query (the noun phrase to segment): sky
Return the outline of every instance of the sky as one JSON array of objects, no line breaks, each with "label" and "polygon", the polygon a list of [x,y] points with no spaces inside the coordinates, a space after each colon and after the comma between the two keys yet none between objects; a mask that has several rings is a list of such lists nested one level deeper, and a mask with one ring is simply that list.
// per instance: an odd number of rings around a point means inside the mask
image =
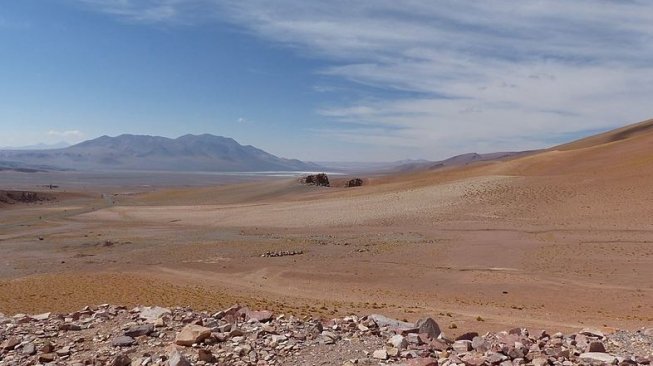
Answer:
[{"label": "sky", "polygon": [[272,0],[0,0],[0,146],[19,146],[61,142],[74,143],[104,135],[143,134],[177,137],[189,133],[222,135],[284,157],[315,161],[390,161],[421,158],[436,160],[463,153],[524,150],[541,148],[653,117],[653,1],[644,0],[534,0],[346,1]]}]

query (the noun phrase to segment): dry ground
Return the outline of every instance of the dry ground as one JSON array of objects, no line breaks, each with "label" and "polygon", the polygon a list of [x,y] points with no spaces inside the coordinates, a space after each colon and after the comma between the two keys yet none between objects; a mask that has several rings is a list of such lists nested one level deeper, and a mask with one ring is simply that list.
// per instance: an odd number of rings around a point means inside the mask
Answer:
[{"label": "dry ground", "polygon": [[[111,201],[94,196],[72,197],[41,205],[19,205],[0,211],[0,312],[42,312],[48,310],[74,310],[88,303],[190,305],[196,308],[219,308],[236,301],[305,315],[380,312],[412,320],[426,314],[438,316],[445,327],[456,324],[458,330],[504,328],[513,324],[559,330],[586,326],[637,328],[653,324],[653,161],[653,136],[646,123],[518,159],[444,170],[371,178],[368,186],[350,189],[305,187],[287,180],[202,188],[159,189],[155,192],[114,196]],[[303,255],[264,259],[260,254],[278,250],[303,250]]]}]

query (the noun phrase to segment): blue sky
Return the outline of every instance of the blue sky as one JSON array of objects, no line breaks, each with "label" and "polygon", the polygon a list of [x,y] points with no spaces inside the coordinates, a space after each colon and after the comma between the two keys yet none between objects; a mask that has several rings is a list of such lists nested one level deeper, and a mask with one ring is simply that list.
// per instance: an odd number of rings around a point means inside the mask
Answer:
[{"label": "blue sky", "polygon": [[465,152],[487,152],[538,148],[653,116],[653,3],[649,1],[554,0],[548,1],[412,1],[188,0],[25,0],[1,2],[0,14],[0,146],[16,146],[65,141],[72,143],[97,136],[130,133],[174,137],[188,133],[210,133],[232,137],[244,144],[251,144],[278,155],[317,161],[331,160],[382,161],[416,158],[438,159]]}]

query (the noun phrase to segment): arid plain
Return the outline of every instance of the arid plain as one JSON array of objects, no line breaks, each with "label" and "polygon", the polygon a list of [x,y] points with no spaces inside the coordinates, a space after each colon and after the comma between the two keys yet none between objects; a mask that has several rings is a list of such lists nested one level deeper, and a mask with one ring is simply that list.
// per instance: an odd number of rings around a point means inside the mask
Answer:
[{"label": "arid plain", "polygon": [[[280,178],[217,186],[174,188],[86,187],[73,192],[51,193],[57,199],[39,204],[5,205],[0,211],[0,313],[72,311],[90,303],[180,305],[203,309],[218,309],[236,302],[303,315],[320,315],[377,312],[413,320],[426,315],[437,316],[441,325],[459,329],[501,329],[514,325],[566,330],[585,326],[636,328],[653,322],[653,120],[523,157],[438,170],[371,176],[363,187],[350,188],[305,186],[294,179]],[[261,257],[266,251],[302,250],[301,256]]]}]

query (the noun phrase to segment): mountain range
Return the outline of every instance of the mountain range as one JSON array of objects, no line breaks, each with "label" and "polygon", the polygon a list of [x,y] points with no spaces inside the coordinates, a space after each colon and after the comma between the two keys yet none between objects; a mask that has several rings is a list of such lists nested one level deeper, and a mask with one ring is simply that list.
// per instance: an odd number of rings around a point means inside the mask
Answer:
[{"label": "mountain range", "polygon": [[12,166],[48,167],[58,169],[87,170],[129,170],[152,171],[201,171],[214,172],[223,171],[227,172],[246,171],[309,171],[319,169],[318,165],[294,159],[281,158],[249,145],[244,146],[230,138],[207,134],[197,135],[185,135],[175,139],[157,136],[124,134],[116,137],[104,136],[64,148],[41,150],[0,150],[0,166]]}]

